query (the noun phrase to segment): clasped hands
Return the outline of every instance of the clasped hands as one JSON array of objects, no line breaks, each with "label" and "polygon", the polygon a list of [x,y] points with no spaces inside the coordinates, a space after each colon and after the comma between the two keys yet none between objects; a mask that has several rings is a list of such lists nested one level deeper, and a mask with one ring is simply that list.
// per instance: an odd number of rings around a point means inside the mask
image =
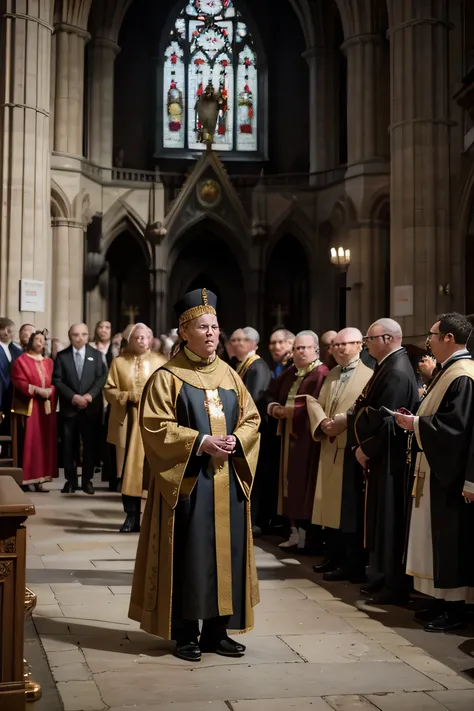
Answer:
[{"label": "clasped hands", "polygon": [[85,409],[92,401],[92,396],[88,393],[84,395],[75,394],[72,399],[72,404],[80,409]]},{"label": "clasped hands", "polygon": [[332,438],[337,436],[346,430],[347,426],[347,414],[340,414],[332,418],[327,418],[322,421],[320,425],[321,429],[323,433]]},{"label": "clasped hands", "polygon": [[203,439],[201,446],[201,451],[215,458],[227,459],[230,454],[234,453],[237,442],[235,435],[208,435]]}]

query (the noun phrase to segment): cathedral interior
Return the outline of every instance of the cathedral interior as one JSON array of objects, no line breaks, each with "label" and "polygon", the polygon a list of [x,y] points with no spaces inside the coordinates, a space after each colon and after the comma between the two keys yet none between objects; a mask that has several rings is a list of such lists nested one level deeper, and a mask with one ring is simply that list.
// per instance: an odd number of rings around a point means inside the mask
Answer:
[{"label": "cathedral interior", "polygon": [[[406,337],[416,343],[440,311],[474,312],[474,152],[474,4],[468,0],[182,0],[2,0],[1,9],[2,224],[0,246],[0,312],[18,322],[33,321],[65,340],[69,324],[85,319],[90,327],[100,319],[109,319],[117,332],[132,319],[149,322],[158,334],[174,326],[172,304],[183,291],[205,285],[219,296],[221,326],[228,332],[241,325],[254,325],[266,338],[276,325],[320,331],[348,324],[365,329],[375,319],[389,314],[401,322]],[[221,97],[212,148],[201,142],[197,100],[211,83]],[[37,305],[19,298],[28,283],[38,284],[43,298]],[[331,262],[330,250],[342,247],[344,256]]]}]

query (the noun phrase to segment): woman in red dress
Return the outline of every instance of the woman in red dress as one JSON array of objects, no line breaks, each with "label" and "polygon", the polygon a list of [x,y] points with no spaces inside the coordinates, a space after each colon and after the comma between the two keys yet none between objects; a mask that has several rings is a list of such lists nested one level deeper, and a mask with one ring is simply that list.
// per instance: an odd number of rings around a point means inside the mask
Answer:
[{"label": "woman in red dress", "polygon": [[14,465],[23,469],[23,488],[27,490],[33,484],[35,491],[48,492],[42,485],[58,476],[57,459],[57,434],[55,389],[52,383],[53,360],[43,357],[45,339],[42,332],[36,331],[31,336],[25,352],[12,364],[11,377],[14,387],[14,394],[12,408],[12,430]]}]

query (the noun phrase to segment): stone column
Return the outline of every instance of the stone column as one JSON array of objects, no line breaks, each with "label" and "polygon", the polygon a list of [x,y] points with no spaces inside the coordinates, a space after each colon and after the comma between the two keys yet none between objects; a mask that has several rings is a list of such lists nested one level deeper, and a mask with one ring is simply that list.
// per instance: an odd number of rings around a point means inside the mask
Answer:
[{"label": "stone column", "polygon": [[[50,71],[53,0],[39,0],[29,3],[12,0],[5,0],[2,5],[4,12],[1,24],[0,51],[2,74],[0,82],[0,125],[2,134],[0,152],[1,187],[0,288],[0,312],[18,322],[31,321],[40,326],[50,326],[50,292],[51,234],[50,209]],[[27,278],[45,282],[45,302],[44,313],[20,312],[19,295],[20,280]]]},{"label": "stone column", "polygon": [[64,343],[68,342],[68,330],[71,324],[83,321],[83,282],[82,278],[84,254],[84,226],[80,223],[62,218],[53,218],[52,222],[53,248],[53,271],[54,275],[52,293],[54,307],[53,311],[52,334]]},{"label": "stone column", "polygon": [[111,40],[103,38],[95,38],[91,44],[91,54],[92,76],[90,120],[90,160],[101,167],[111,168],[113,160],[113,121],[114,99],[114,67],[115,59],[120,49],[116,43]]},{"label": "stone column", "polygon": [[55,25],[55,50],[56,62],[54,116],[54,150],[76,156],[83,156],[83,114],[84,92],[84,61],[85,45],[90,36],[87,32],[79,28],[63,23]]},{"label": "stone column", "polygon": [[[439,292],[438,287],[450,283],[450,118],[449,114],[450,90],[448,77],[449,33],[448,0],[389,0],[391,59],[391,93],[393,98],[391,109],[391,259],[392,315],[401,322],[405,336],[414,337],[425,334],[439,312],[450,310],[451,297]],[[411,285],[414,293],[412,315],[400,317],[392,288]],[[430,71],[420,71],[420,64],[428,67]]]},{"label": "stone column", "polygon": [[389,143],[388,128],[389,122],[388,51],[382,34],[363,33],[346,39],[342,46],[347,58],[348,79],[347,83],[348,91],[347,101],[348,111],[348,165],[347,178],[362,173],[372,172],[377,163],[385,163],[389,156]]},{"label": "stone column", "polygon": [[339,58],[336,51],[331,47],[317,46],[302,53],[309,65],[310,123],[310,173],[317,173],[335,168],[339,163]]}]

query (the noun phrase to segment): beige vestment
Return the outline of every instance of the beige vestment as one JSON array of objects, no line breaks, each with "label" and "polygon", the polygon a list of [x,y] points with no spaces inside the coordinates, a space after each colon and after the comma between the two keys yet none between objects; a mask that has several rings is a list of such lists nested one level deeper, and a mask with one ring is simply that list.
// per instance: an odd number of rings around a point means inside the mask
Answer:
[{"label": "beige vestment", "polygon": [[344,453],[347,437],[345,430],[335,438],[331,438],[317,431],[322,421],[327,418],[332,418],[338,414],[345,414],[353,406],[367,383],[373,375],[373,371],[359,360],[349,378],[344,382],[341,378],[342,373],[341,366],[337,366],[330,371],[323,385],[318,400],[308,397],[307,406],[310,419],[311,430],[315,439],[321,439],[321,450],[313,511],[312,523],[336,529],[340,527],[343,476]]},{"label": "beige vestment", "polygon": [[107,441],[116,446],[117,462],[117,476],[122,478],[122,493],[128,496],[141,497],[143,488],[143,473],[145,454],[138,419],[140,399],[144,386],[152,374],[166,362],[164,357],[159,354],[149,351],[139,357],[126,349],[122,355],[113,360],[110,369],[104,390],[104,395],[110,406],[110,411]]}]

